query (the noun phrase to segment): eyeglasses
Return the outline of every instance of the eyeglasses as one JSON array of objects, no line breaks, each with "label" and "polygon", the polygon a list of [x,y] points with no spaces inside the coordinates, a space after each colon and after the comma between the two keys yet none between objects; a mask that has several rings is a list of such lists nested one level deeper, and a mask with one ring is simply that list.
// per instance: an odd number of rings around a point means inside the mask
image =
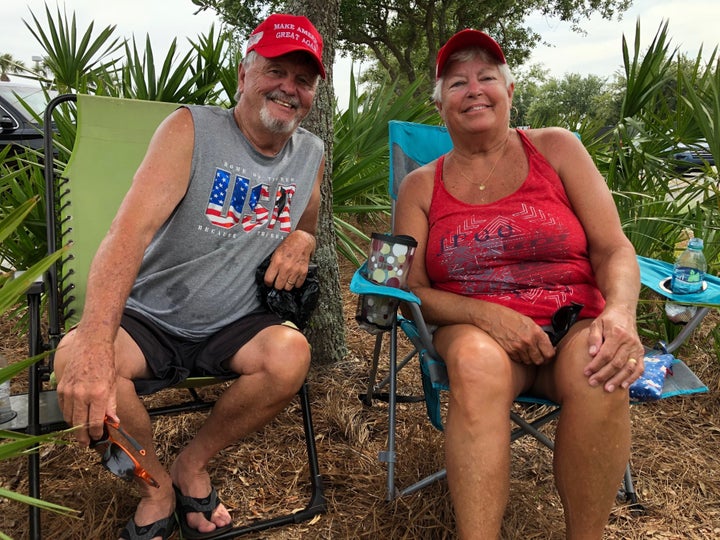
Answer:
[{"label": "eyeglasses", "polygon": [[103,437],[98,440],[91,441],[90,447],[102,451],[101,463],[110,472],[123,479],[130,480],[134,477],[140,478],[152,487],[159,488],[159,484],[136,459],[131,451],[120,441],[111,434],[111,430],[116,430],[135,450],[141,456],[145,456],[146,452],[135,439],[122,429],[118,423],[106,416],[104,422]]},{"label": "eyeglasses", "polygon": [[572,304],[560,307],[552,316],[551,319],[552,330],[546,330],[553,346],[558,344],[561,339],[566,335],[572,325],[576,322],[580,312],[585,305],[575,302],[570,302]]}]

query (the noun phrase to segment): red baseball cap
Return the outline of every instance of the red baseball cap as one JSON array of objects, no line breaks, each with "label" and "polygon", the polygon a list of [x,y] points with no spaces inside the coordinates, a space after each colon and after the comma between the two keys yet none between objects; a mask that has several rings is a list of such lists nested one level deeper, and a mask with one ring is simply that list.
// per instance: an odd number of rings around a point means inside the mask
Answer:
[{"label": "red baseball cap", "polygon": [[472,29],[464,29],[453,35],[438,51],[436,63],[436,78],[440,78],[450,56],[456,52],[465,49],[473,47],[479,47],[487,51],[492,56],[498,60],[500,64],[507,64],[503,51],[497,42],[487,34],[478,30]]},{"label": "red baseball cap", "polygon": [[321,36],[315,27],[306,17],[286,14],[273,14],[257,26],[248,39],[246,54],[254,51],[266,58],[274,58],[295,51],[301,51],[309,53],[316,62],[321,77],[325,80],[326,74],[322,61],[323,41]]}]

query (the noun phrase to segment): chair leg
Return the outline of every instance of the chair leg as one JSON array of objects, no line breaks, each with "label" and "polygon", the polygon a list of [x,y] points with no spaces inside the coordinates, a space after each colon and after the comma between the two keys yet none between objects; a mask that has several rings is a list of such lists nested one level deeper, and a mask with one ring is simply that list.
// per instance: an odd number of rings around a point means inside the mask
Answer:
[{"label": "chair leg", "polygon": [[[39,410],[39,384],[36,364],[30,367],[30,377],[29,386],[30,390],[28,394],[29,405],[28,410],[28,424],[27,433],[32,436],[40,435]],[[29,496],[38,499],[40,498],[40,463],[39,446],[37,445],[30,449],[28,457],[28,470]],[[41,540],[41,523],[40,508],[34,505],[29,505],[29,538],[32,540]]]},{"label": "chair leg", "polygon": [[424,488],[438,481],[446,479],[447,474],[447,470],[444,468],[423,478],[417,482],[399,491],[397,496],[402,497]]},{"label": "chair leg", "polygon": [[310,519],[319,514],[327,512],[327,505],[322,480],[319,470],[314,431],[312,421],[307,381],[305,382],[298,393],[300,401],[304,427],[308,457],[311,487],[312,491],[310,499],[305,509],[298,512],[261,521],[247,525],[233,528],[212,538],[216,540],[221,540],[239,537],[249,533],[261,531],[275,527],[291,524],[296,524]]},{"label": "chair leg", "polygon": [[708,313],[710,312],[711,308],[707,307],[700,307],[692,318],[683,327],[676,337],[668,344],[661,341],[656,346],[656,348],[664,352],[672,354],[685,342],[700,324]]},{"label": "chair leg", "polygon": [[382,348],[383,333],[377,335],[373,355],[373,362],[369,376],[367,388],[365,393],[358,396],[365,406],[372,406],[372,402],[374,397],[374,393],[376,386],[376,380],[379,362],[379,359]]},{"label": "chair leg", "polygon": [[308,385],[306,381],[302,387],[299,394],[301,405],[308,457],[312,493],[310,501],[306,509],[308,515],[303,519],[307,519],[327,510],[327,503],[324,493],[322,477],[320,473],[313,425],[309,397]]},{"label": "chair leg", "polygon": [[386,500],[391,501],[396,497],[394,480],[396,457],[395,447],[396,407],[397,377],[397,319],[394,319],[390,333],[390,342],[389,383],[388,416],[388,442],[387,451],[380,454],[380,460],[388,463],[387,488]]},{"label": "chair leg", "polygon": [[630,464],[628,463],[624,474],[623,485],[624,499],[629,505],[630,512],[635,515],[644,515],[646,511],[645,507],[639,502],[634,486]]},{"label": "chair leg", "polygon": [[[40,394],[42,383],[39,362],[35,362],[28,370],[28,408],[27,433],[32,436],[39,435],[41,430],[40,415]],[[42,284],[32,288],[27,295],[29,319],[29,353],[31,357],[38,355],[41,351],[40,336],[40,293]],[[40,461],[39,446],[31,448],[28,457],[28,469],[29,497],[40,499]],[[41,540],[41,523],[40,508],[34,505],[29,505],[29,539],[34,540]]]},{"label": "chair leg", "polygon": [[[372,406],[374,400],[388,402],[390,393],[380,391],[389,385],[391,377],[389,374],[383,379],[378,382],[378,370],[383,341],[385,332],[377,334],[373,352],[373,358],[367,385],[365,392],[358,394],[358,398],[368,407]],[[395,403],[419,403],[425,400],[423,395],[399,395],[395,394]],[[417,348],[407,353],[401,362],[395,362],[397,372],[401,371],[407,363],[413,360],[418,353]]]},{"label": "chair leg", "polygon": [[554,450],[554,441],[547,437],[544,433],[540,432],[538,428],[552,420],[558,416],[561,408],[557,407],[555,409],[532,422],[528,422],[518,414],[513,411],[510,412],[511,420],[519,427],[511,433],[511,442],[526,435],[530,435],[551,450]]}]

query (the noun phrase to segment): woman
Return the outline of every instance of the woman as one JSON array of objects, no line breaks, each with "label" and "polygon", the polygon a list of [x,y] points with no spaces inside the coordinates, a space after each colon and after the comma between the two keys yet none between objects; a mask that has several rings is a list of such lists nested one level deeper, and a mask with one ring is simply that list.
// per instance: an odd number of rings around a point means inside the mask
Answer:
[{"label": "woman", "polygon": [[[643,351],[636,329],[635,313],[640,284],[634,249],[623,233],[613,199],[603,179],[576,135],[564,129],[550,128],[521,131],[509,128],[514,82],[501,49],[493,39],[478,30],[464,30],[454,35],[438,53],[434,100],[453,141],[453,151],[411,173],[402,183],[398,198],[395,233],[411,235],[419,241],[408,283],[421,300],[424,317],[438,327],[433,344],[446,362],[451,386],[446,428],[446,460],[449,486],[461,538],[497,538],[508,499],[510,457],[508,412],[516,395],[524,392],[546,397],[562,404],[554,455],[555,480],[564,506],[567,539],[600,539],[629,458],[630,432],[628,386],[643,373]],[[551,336],[551,317],[559,308],[582,303],[578,320],[563,334]]]}]

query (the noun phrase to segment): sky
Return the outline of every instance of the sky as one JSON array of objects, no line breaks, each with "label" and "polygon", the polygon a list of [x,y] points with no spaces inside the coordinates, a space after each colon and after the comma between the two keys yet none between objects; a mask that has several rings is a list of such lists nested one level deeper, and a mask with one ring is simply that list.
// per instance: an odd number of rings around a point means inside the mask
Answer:
[{"label": "sky", "polygon": [[[713,0],[635,0],[631,9],[623,15],[623,20],[607,22],[597,16],[582,24],[588,34],[584,36],[572,33],[568,24],[536,17],[526,21],[544,40],[553,46],[539,46],[532,55],[530,62],[543,64],[550,72],[551,76],[561,77],[567,73],[592,74],[607,78],[622,67],[622,35],[626,36],[632,49],[637,19],[641,22],[641,47],[646,49],[664,19],[669,20],[669,33],[674,47],[694,58],[702,43],[706,59],[720,40],[717,28],[720,23],[720,1]],[[64,8],[70,18],[75,14],[79,31],[83,32],[93,20],[95,33],[109,25],[117,25],[116,36],[129,38],[135,37],[143,51],[145,36],[149,34],[156,56],[163,58],[173,38],[178,37],[178,47],[187,47],[186,37],[192,39],[207,32],[216,19],[211,13],[206,12],[194,15],[195,7],[190,0],[125,0],[114,2],[98,0],[59,0],[57,4],[51,0],[2,0],[0,11],[0,54],[8,53],[32,66],[32,56],[42,55],[43,51],[22,20],[32,22],[31,10],[46,29],[45,6],[46,2],[55,18],[57,7]],[[346,106],[349,93],[350,60],[339,58],[334,67],[334,86],[341,107]]]},{"label": "sky", "polygon": [[605,77],[622,68],[622,37],[625,35],[632,55],[638,18],[640,22],[642,51],[648,47],[664,20],[668,20],[668,33],[673,48],[678,47],[681,52],[695,58],[702,44],[703,56],[706,60],[720,41],[720,35],[717,30],[720,19],[720,2],[716,0],[634,0],[633,5],[623,16],[621,21],[606,21],[597,16],[582,24],[588,35],[584,36],[573,33],[568,24],[535,17],[527,22],[544,40],[552,43],[553,47],[542,46],[537,48],[531,58],[530,62],[539,62],[551,70],[552,76],[561,77],[567,73],[592,74]]}]

